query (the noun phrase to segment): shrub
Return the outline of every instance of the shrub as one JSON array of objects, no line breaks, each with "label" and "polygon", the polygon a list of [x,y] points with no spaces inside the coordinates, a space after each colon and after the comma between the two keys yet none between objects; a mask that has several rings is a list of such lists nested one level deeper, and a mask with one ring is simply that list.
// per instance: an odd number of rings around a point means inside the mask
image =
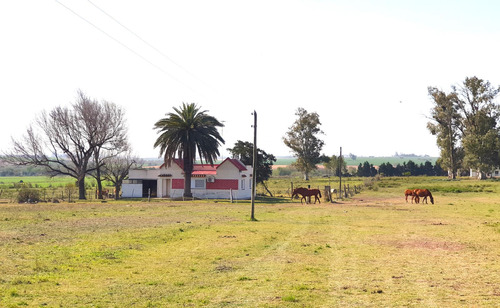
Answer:
[{"label": "shrub", "polygon": [[21,188],[18,193],[17,200],[20,203],[36,203],[40,201],[41,200],[40,193],[37,189],[29,188]]}]

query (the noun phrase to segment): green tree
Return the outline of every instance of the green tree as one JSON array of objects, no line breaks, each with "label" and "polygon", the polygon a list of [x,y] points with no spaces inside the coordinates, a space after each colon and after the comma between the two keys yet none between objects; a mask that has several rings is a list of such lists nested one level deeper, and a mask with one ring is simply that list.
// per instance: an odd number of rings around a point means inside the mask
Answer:
[{"label": "green tree", "polygon": [[[268,154],[264,151],[257,147],[256,177],[256,184],[262,184],[268,193],[272,196],[272,194],[265,183],[272,175],[272,167],[274,162],[276,162],[276,158],[273,154]],[[238,140],[235,144],[233,148],[229,148],[227,149],[231,154],[234,158],[238,158],[244,165],[253,165],[253,143],[249,142],[245,142]]]},{"label": "green tree", "polygon": [[446,93],[433,87],[428,87],[428,94],[433,98],[434,106],[431,111],[431,117],[432,121],[428,122],[427,126],[431,133],[437,137],[437,144],[440,149],[441,164],[448,169],[449,176],[455,180],[457,171],[461,166],[463,158],[463,151],[459,143],[461,135],[460,126],[461,128],[462,118],[458,110],[457,97],[457,93],[446,94]]},{"label": "green tree", "polygon": [[436,175],[434,169],[434,168],[431,162],[429,161],[427,161],[423,164],[422,169],[422,174],[424,175],[431,176]]},{"label": "green tree", "polygon": [[356,173],[356,175],[360,177],[363,176],[363,172],[364,172],[363,168],[363,164],[361,163],[359,163]]},{"label": "green tree", "polygon": [[379,174],[381,174],[387,176],[392,176],[396,175],[395,173],[395,169],[391,163],[387,162],[388,163],[382,163],[379,167]]},{"label": "green tree", "polygon": [[500,147],[499,130],[497,120],[500,113],[500,107],[494,101],[500,91],[500,87],[493,87],[489,81],[485,81],[476,77],[466,78],[462,85],[453,88],[456,95],[456,106],[462,117],[460,128],[462,135],[462,142],[464,149],[464,166],[478,170],[481,177],[499,165],[499,151]]},{"label": "green tree", "polygon": [[330,156],[327,161],[323,163],[324,167],[328,170],[335,176],[339,176],[341,171],[343,175],[344,174],[347,173],[347,164],[343,158],[344,157],[338,157],[335,155]]},{"label": "green tree", "polygon": [[418,172],[418,165],[417,165],[411,160],[409,160],[406,164],[406,171],[410,173],[410,175],[415,175],[413,176],[419,175]]},{"label": "green tree", "polygon": [[219,146],[225,142],[219,133],[216,127],[223,127],[223,124],[219,122],[216,118],[207,114],[206,111],[200,111],[200,109],[195,103],[188,104],[184,103],[180,108],[173,108],[175,112],[166,114],[166,117],[161,119],[155,123],[154,128],[158,130],[159,135],[153,147],[160,147],[160,156],[163,155],[166,166],[170,166],[176,155],[182,160],[182,165],[184,173],[184,197],[192,197],[191,188],[191,177],[196,157],[198,151],[199,158],[213,165],[219,154]]},{"label": "green tree", "polygon": [[316,169],[317,165],[320,161],[320,152],[324,144],[325,143],[316,136],[323,133],[320,128],[321,123],[319,119],[319,115],[314,112],[309,114],[304,108],[298,108],[295,114],[299,117],[290,128],[283,140],[286,146],[288,146],[297,158],[294,164],[296,168],[304,174],[304,179],[308,181],[310,172]]},{"label": "green tree", "polygon": [[367,161],[366,161],[362,164],[360,163],[358,167],[357,174],[357,176],[363,177],[367,177],[374,176],[377,174],[377,171],[375,167]]}]

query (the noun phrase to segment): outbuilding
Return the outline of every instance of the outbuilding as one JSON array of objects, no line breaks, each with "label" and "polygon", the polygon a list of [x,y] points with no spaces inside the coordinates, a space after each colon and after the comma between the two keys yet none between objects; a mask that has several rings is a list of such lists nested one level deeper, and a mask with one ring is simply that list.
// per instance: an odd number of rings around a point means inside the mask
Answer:
[{"label": "outbuilding", "polygon": [[[193,197],[203,199],[250,199],[252,187],[252,167],[248,165],[246,167],[239,159],[226,158],[222,163],[213,165],[207,164],[195,164],[193,169],[191,183],[191,189]],[[159,167],[132,169],[129,172],[128,180],[123,184],[122,191],[122,198],[141,198],[145,197],[172,198],[182,197],[184,192],[184,173],[182,160],[176,159],[168,167],[164,164]]]}]

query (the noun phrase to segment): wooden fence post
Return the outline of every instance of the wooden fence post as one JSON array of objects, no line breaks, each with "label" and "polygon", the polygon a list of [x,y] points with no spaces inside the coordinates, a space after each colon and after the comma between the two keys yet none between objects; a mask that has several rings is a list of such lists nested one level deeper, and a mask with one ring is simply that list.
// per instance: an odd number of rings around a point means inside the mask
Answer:
[{"label": "wooden fence post", "polygon": [[325,186],[324,190],[325,196],[324,195],[325,201],[326,203],[326,201],[330,202],[332,201],[331,194],[331,187],[329,186]]}]

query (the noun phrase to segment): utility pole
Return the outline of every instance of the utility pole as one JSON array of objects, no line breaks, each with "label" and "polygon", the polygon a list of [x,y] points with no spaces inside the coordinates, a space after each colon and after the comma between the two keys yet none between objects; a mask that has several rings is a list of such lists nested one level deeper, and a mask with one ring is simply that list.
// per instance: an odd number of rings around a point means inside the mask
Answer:
[{"label": "utility pole", "polygon": [[253,113],[254,117],[254,122],[253,126],[254,130],[253,154],[252,175],[252,182],[251,203],[251,219],[252,221],[256,221],[254,213],[255,213],[254,207],[255,208],[254,202],[255,204],[256,186],[256,178],[257,156],[257,114],[255,109]]},{"label": "utility pole", "polygon": [[339,167],[338,165],[339,175],[339,195],[342,200],[342,197],[342,163],[342,147],[340,147],[340,153],[338,161]]}]

